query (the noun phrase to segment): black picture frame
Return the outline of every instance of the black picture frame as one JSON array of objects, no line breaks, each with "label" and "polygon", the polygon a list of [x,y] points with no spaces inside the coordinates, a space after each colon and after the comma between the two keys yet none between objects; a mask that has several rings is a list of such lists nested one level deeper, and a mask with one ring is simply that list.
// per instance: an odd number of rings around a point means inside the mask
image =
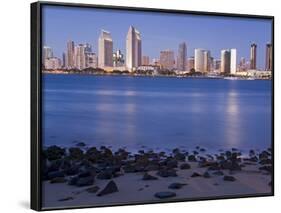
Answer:
[{"label": "black picture frame", "polygon": [[[47,210],[71,209],[95,207],[114,206],[133,205],[146,204],[180,202],[225,199],[259,197],[270,196],[274,196],[274,16],[226,13],[181,10],[149,8],[127,7],[104,5],[97,5],[74,3],[63,3],[43,1],[38,1],[40,2],[31,3],[31,180],[30,184],[31,188],[31,209],[38,211]],[[233,195],[227,196],[209,197],[205,197],[193,199],[179,199],[171,201],[159,200],[160,201],[143,202],[125,203],[88,206],[76,206],[56,208],[42,208],[42,188],[41,184],[42,182],[40,173],[41,169],[41,163],[40,159],[42,147],[41,143],[42,139],[41,129],[42,127],[42,91],[41,64],[42,32],[42,7],[47,5],[62,7],[96,8],[100,8],[104,9],[132,11],[153,12],[167,14],[181,14],[207,16],[228,17],[237,17],[255,19],[263,19],[270,20],[272,25],[272,49],[273,53],[272,88],[272,96],[271,100],[272,112],[271,118],[272,126],[272,138],[271,142],[273,166],[272,179],[272,192],[269,194],[252,194],[240,196]]]}]

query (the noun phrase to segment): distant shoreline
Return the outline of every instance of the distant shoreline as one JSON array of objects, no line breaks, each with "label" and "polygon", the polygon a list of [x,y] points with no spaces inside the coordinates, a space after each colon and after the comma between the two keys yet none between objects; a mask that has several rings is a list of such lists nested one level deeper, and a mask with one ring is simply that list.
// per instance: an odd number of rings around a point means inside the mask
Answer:
[{"label": "distant shoreline", "polygon": [[42,73],[43,74],[58,75],[84,75],[103,76],[115,76],[134,77],[148,77],[153,78],[157,77],[164,78],[174,78],[193,79],[212,79],[231,80],[272,80],[272,78],[257,78],[249,77],[221,76],[216,76],[196,75],[191,76],[181,75],[168,75],[160,74],[154,75],[150,74],[146,74],[126,73],[108,73],[110,72],[104,73],[98,73],[86,72],[82,72],[54,71],[47,71],[43,70]]}]

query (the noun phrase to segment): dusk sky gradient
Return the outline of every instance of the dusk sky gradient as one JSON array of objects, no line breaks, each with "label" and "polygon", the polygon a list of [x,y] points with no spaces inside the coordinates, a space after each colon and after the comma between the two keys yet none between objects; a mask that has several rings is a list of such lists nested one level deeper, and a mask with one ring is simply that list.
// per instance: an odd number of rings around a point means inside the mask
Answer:
[{"label": "dusk sky gradient", "polygon": [[160,50],[170,49],[175,51],[176,56],[179,43],[185,41],[187,44],[187,57],[194,56],[194,48],[202,48],[210,50],[212,55],[215,59],[220,58],[220,49],[236,48],[238,61],[241,57],[245,57],[248,61],[250,56],[250,46],[251,42],[257,43],[257,67],[264,70],[265,58],[265,46],[267,42],[271,42],[271,20],[243,18],[223,17],[206,16],[179,14],[174,14],[116,10],[86,8],[57,6],[44,6],[43,8],[43,45],[50,46],[53,50],[56,57],[62,57],[62,53],[66,50],[66,41],[73,40],[75,44],[84,43],[88,43],[93,46],[93,50],[97,53],[98,39],[101,29],[110,31],[113,41],[113,46],[114,50],[120,49],[125,56],[126,36],[130,25],[132,25],[141,32],[142,46],[142,55],[147,55],[151,58],[159,58]]}]

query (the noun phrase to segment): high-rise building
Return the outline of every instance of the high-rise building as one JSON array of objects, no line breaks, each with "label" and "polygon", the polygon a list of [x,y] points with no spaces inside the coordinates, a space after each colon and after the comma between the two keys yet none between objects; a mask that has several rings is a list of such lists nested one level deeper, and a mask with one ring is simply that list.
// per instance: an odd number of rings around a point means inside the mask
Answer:
[{"label": "high-rise building", "polygon": [[74,59],[75,63],[75,68],[79,69],[80,70],[85,69],[86,67],[86,60],[85,49],[85,45],[81,44],[80,44],[76,46],[75,47],[75,52],[74,50],[75,54],[73,55],[75,55]]},{"label": "high-rise building", "polygon": [[85,53],[87,54],[88,53],[92,53],[92,45],[91,45],[87,43],[84,45],[85,49]]},{"label": "high-rise building", "polygon": [[257,57],[257,44],[253,43],[251,44],[250,55],[250,69],[256,69]]},{"label": "high-rise building", "polygon": [[271,43],[267,43],[266,46],[266,54],[265,69],[267,71],[272,71],[272,45]]},{"label": "high-rise building", "polygon": [[103,30],[102,30],[99,38],[98,45],[98,67],[101,68],[108,67],[112,67],[113,65],[113,43],[112,38],[110,32]]},{"label": "high-rise building", "polygon": [[43,47],[42,56],[42,61],[43,65],[45,65],[46,59],[54,57],[53,56],[53,52],[51,47],[45,46]]},{"label": "high-rise building", "polygon": [[160,58],[159,62],[162,69],[170,70],[174,69],[174,61],[175,63],[174,52],[171,50],[162,50],[164,51],[160,51]]},{"label": "high-rise building", "polygon": [[214,59],[213,65],[214,67],[214,71],[220,71],[221,64],[221,60],[217,59]]},{"label": "high-rise building", "polygon": [[142,56],[142,65],[146,65],[145,66],[150,64],[149,56]]},{"label": "high-rise building", "polygon": [[62,67],[65,68],[66,68],[66,54],[64,51],[62,54]]},{"label": "high-rise building", "polygon": [[230,73],[232,74],[236,74],[237,68],[237,50],[235,49],[231,49],[230,52],[231,57],[230,66]]},{"label": "high-rise building", "polygon": [[194,67],[197,72],[209,72],[210,70],[210,51],[202,49],[195,49],[195,58]]},{"label": "high-rise building", "polygon": [[75,46],[73,41],[69,40],[67,43],[67,53],[66,57],[67,65],[66,67],[69,69],[71,69],[75,67],[74,56],[74,50]]},{"label": "high-rise building", "polygon": [[187,52],[187,47],[185,42],[179,44],[178,52],[177,63],[177,68],[179,71],[183,71],[187,70],[186,64]]},{"label": "high-rise building", "polygon": [[61,67],[61,60],[59,58],[55,57],[49,57],[51,58],[47,58],[45,61],[45,69],[49,70],[53,70],[60,69]]},{"label": "high-rise building", "polygon": [[189,57],[187,60],[187,66],[189,71],[193,70],[194,69],[194,65],[195,61],[194,57]]},{"label": "high-rise building", "polygon": [[141,65],[142,61],[142,48],[141,35],[139,31],[137,30],[132,26],[130,26],[127,34],[126,41],[126,65],[127,69],[131,71]]},{"label": "high-rise building", "polygon": [[98,66],[98,59],[96,54],[92,52],[87,52],[86,55],[86,68],[97,68]]},{"label": "high-rise building", "polygon": [[246,59],[243,57],[241,57],[239,63],[239,71],[246,71],[246,67],[247,69],[246,64]]},{"label": "high-rise building", "polygon": [[230,73],[231,61],[231,51],[229,50],[221,50],[221,73],[225,73],[228,74]]},{"label": "high-rise building", "polygon": [[115,67],[119,67],[124,65],[124,56],[121,52],[121,50],[117,50],[114,54],[113,52],[113,66]]}]

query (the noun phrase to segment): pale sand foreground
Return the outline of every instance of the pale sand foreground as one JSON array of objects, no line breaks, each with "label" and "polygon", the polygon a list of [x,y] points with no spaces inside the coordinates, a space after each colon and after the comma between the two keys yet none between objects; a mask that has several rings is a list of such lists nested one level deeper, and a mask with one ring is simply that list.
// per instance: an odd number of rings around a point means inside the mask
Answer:
[{"label": "pale sand foreground", "polygon": [[[157,176],[159,180],[142,180],[142,178],[144,173],[127,173],[122,176],[113,179],[117,186],[119,191],[114,193],[99,197],[94,193],[89,193],[85,190],[90,186],[84,187],[69,186],[65,183],[50,184],[48,181],[44,181],[43,186],[43,207],[53,208],[66,206],[101,205],[105,205],[125,203],[140,202],[159,201],[159,199],[153,196],[156,192],[167,191],[171,191],[176,193],[176,197],[167,199],[161,199],[162,202],[164,200],[171,201],[177,199],[188,199],[224,196],[235,196],[261,194],[271,194],[271,187],[269,183],[271,180],[271,176],[263,173],[258,170],[259,165],[248,165],[241,171],[230,172],[226,170],[223,170],[224,174],[233,176],[237,179],[234,182],[224,181],[222,176],[212,175],[212,171],[208,172],[211,174],[211,178],[197,177],[189,177],[195,172],[202,173],[206,172],[206,168],[198,168],[197,163],[190,163],[192,168],[188,170],[178,170],[178,177],[170,177],[164,178]],[[94,186],[99,186],[101,191],[110,180],[102,180],[96,179]],[[171,184],[176,182],[188,184],[179,189],[170,189],[167,187]],[[74,199],[63,201],[57,201],[67,197],[71,197]],[[148,173],[156,176],[155,172],[153,171]]]}]

